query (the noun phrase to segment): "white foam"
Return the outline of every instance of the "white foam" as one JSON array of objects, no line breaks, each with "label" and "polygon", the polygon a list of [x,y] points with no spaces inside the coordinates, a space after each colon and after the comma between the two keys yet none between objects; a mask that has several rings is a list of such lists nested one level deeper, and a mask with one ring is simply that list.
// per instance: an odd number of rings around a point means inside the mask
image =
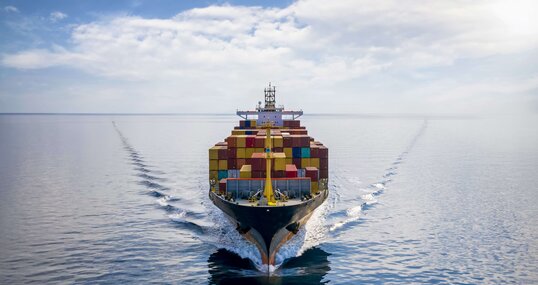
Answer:
[{"label": "white foam", "polygon": [[167,202],[171,200],[171,197],[167,195],[162,196],[161,198],[157,199],[157,201],[161,206],[165,207],[169,205]]},{"label": "white foam", "polygon": [[372,193],[369,194],[361,195],[361,199],[367,201],[375,200],[375,199]]},{"label": "white foam", "polygon": [[342,221],[336,223],[332,225],[329,229],[331,232],[336,230],[351,222],[358,220],[360,217],[361,212],[364,204],[360,204],[362,205],[352,207],[346,210],[346,214],[348,218]]},{"label": "white foam", "polygon": [[385,189],[385,185],[381,183],[378,183],[371,185],[379,189]]},{"label": "white foam", "polygon": [[185,211],[182,211],[169,215],[169,218],[175,221],[185,221],[185,219],[187,212]]}]

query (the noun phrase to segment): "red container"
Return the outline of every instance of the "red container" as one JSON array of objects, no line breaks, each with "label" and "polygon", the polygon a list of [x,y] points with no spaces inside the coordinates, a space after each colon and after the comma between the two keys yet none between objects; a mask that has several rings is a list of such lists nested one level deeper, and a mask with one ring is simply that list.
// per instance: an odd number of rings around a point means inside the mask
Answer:
[{"label": "red container", "polygon": [[283,148],[273,148],[273,152],[280,153],[284,152]]},{"label": "red container", "polygon": [[251,159],[252,171],[265,171],[266,169],[265,153],[253,153]]},{"label": "red container", "polygon": [[308,177],[312,179],[310,180],[315,182],[319,180],[319,172],[317,168],[315,167],[306,167],[305,170],[305,177]]},{"label": "red container", "polygon": [[307,135],[300,135],[300,139],[301,145],[299,146],[304,147],[309,147],[310,145],[310,137]]},{"label": "red container", "polygon": [[246,138],[246,147],[249,148],[254,148],[255,146],[255,140],[256,136],[252,135],[248,135]]},{"label": "red container", "polygon": [[272,173],[272,177],[275,178],[285,178],[286,176],[286,172],[284,171],[273,171]]},{"label": "red container", "polygon": [[237,147],[237,138],[233,136],[229,136],[227,139],[228,146],[231,147]]},{"label": "red container", "polygon": [[310,149],[310,157],[313,158],[319,158],[319,147],[317,145],[311,144]]},{"label": "red container", "polygon": [[252,171],[252,178],[264,178],[265,176],[265,171]]},{"label": "red container", "polygon": [[237,169],[241,169],[242,166],[246,164],[246,159],[237,159]]},{"label": "red container", "polygon": [[324,146],[320,146],[319,149],[319,157],[322,158],[328,158],[328,148],[327,148]]},{"label": "red container", "polygon": [[320,169],[319,172],[319,178],[322,179],[328,178],[328,169]]},{"label": "red container", "polygon": [[233,158],[235,159],[237,157],[236,152],[236,148],[228,148],[227,151],[228,152],[227,155],[228,158]]},{"label": "red container", "polygon": [[224,178],[219,181],[219,192],[222,193],[226,192],[226,188],[227,182],[226,184],[227,179]]},{"label": "red container", "polygon": [[265,144],[265,137],[260,136],[256,136],[255,139],[254,147],[259,148],[264,148]]},{"label": "red container", "polygon": [[287,178],[296,178],[297,176],[297,169],[295,165],[291,164],[287,164],[286,167],[285,173]]},{"label": "red container", "polygon": [[222,148],[224,149],[219,149],[218,152],[218,159],[221,160],[226,160],[228,157],[228,149],[226,149]]},{"label": "red container", "polygon": [[292,136],[290,135],[286,136],[283,136],[283,147],[284,147],[288,148],[293,147]]},{"label": "red container", "polygon": [[320,167],[318,168],[325,170],[329,169],[328,168],[328,158],[320,158]]},{"label": "red container", "polygon": [[228,158],[228,164],[227,162],[228,169],[238,169],[237,167],[237,163],[235,158]]},{"label": "red container", "polygon": [[292,146],[290,147],[300,147],[301,141],[300,137],[297,135],[292,135],[290,136],[292,140]]}]

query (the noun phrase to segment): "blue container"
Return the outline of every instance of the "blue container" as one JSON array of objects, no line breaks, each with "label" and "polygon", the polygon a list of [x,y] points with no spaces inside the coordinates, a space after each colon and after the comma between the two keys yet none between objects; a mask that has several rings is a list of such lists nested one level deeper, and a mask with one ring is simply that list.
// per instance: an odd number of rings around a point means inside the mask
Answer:
[{"label": "blue container", "polygon": [[292,157],[295,158],[301,158],[302,156],[302,148],[300,147],[293,147],[292,150]]},{"label": "blue container", "polygon": [[304,147],[302,148],[301,149],[301,157],[304,158],[310,158],[310,148],[308,147]]},{"label": "blue container", "polygon": [[219,170],[218,173],[218,180],[220,181],[221,179],[228,178],[228,171],[226,170]]},{"label": "blue container", "polygon": [[252,135],[253,133],[253,131],[245,131],[245,135]]},{"label": "blue container", "polygon": [[245,126],[246,128],[250,128],[251,126],[251,121],[250,120],[246,120],[245,122]]}]

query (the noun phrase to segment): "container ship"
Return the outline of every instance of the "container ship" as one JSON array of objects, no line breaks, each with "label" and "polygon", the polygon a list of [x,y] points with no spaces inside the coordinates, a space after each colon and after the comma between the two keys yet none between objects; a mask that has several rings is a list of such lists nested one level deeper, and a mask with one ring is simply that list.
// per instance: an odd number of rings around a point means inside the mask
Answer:
[{"label": "container ship", "polygon": [[238,232],[257,247],[260,253],[263,266],[275,265],[275,257],[278,250],[304,226],[313,213],[328,197],[328,148],[308,135],[307,129],[301,125],[299,118],[303,115],[302,111],[285,110],[283,106],[276,107],[275,96],[276,92],[275,87],[270,85],[264,89],[265,97],[265,105],[260,101],[254,111],[237,111],[237,115],[242,118],[229,136],[209,149],[209,196],[212,201],[236,227]]}]

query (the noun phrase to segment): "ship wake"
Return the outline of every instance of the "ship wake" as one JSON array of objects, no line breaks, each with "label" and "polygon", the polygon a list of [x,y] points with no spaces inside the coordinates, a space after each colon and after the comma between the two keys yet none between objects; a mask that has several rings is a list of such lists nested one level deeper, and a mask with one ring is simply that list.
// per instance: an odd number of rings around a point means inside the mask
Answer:
[{"label": "ship wake", "polygon": [[165,173],[147,164],[143,156],[132,146],[127,138],[123,134],[115,122],[112,122],[113,126],[121,141],[124,149],[127,153],[128,161],[133,167],[135,175],[138,179],[136,183],[142,186],[145,190],[144,194],[156,198],[155,205],[163,209],[166,213],[170,221],[179,225],[184,225],[186,228],[198,233],[202,232],[206,229],[196,221],[206,215],[199,213],[187,210],[180,207],[176,206],[181,199],[170,194],[171,188],[165,185],[167,181]]},{"label": "ship wake", "polygon": [[[328,229],[329,232],[338,233],[352,227],[356,223],[357,223],[366,210],[378,203],[378,198],[383,192],[387,190],[394,177],[398,174],[398,169],[401,164],[404,163],[406,158],[422,135],[423,135],[426,130],[428,124],[427,120],[425,120],[405,148],[396,158],[389,167],[385,169],[385,172],[378,181],[371,184],[368,187],[359,189],[362,193],[357,200],[361,203],[358,205],[352,206],[346,209],[344,213],[338,212],[331,214],[334,216],[345,216],[336,222],[331,224]],[[333,187],[336,189],[339,187]],[[339,198],[338,194],[335,193]]]}]

